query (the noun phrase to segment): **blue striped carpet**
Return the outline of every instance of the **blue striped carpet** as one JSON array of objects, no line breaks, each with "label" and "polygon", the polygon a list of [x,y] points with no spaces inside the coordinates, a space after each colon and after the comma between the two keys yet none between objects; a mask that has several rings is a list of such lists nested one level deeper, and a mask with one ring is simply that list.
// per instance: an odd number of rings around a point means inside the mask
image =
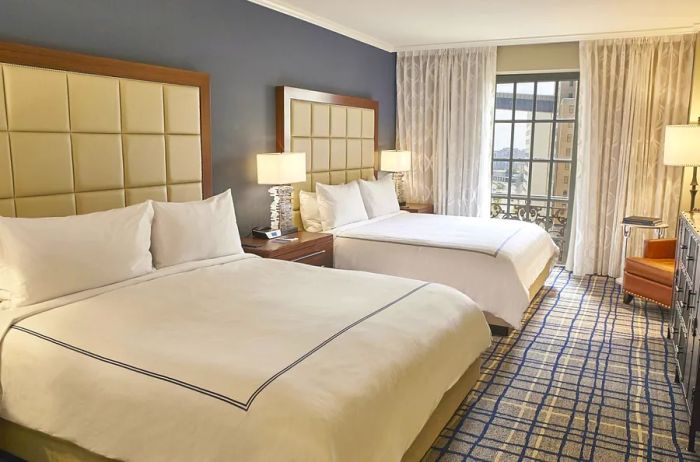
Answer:
[{"label": "blue striped carpet", "polygon": [[485,353],[480,380],[425,457],[423,461],[622,461],[635,460],[658,461],[700,461],[700,457],[687,452],[687,414],[680,386],[674,383],[672,344],[663,337],[670,314],[651,303],[637,301],[631,306],[622,304],[622,294],[612,278],[596,276],[577,278],[560,268],[555,268],[526,315],[523,329],[505,338],[495,337],[493,347]]}]

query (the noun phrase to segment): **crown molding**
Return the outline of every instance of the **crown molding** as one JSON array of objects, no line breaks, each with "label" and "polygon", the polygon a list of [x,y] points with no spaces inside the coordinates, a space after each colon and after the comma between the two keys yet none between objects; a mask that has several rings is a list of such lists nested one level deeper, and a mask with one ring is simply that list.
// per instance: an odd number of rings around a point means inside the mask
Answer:
[{"label": "crown molding", "polygon": [[404,51],[415,51],[437,49],[443,49],[473,47],[496,46],[526,45],[571,42],[576,42],[590,40],[642,37],[648,37],[668,35],[676,35],[700,32],[700,24],[694,24],[694,25],[686,27],[609,32],[586,34],[556,35],[550,36],[528,37],[489,40],[481,41],[471,41],[422,45],[412,45],[395,47],[395,51],[399,52]]},{"label": "crown molding", "polygon": [[249,2],[310,23],[388,52],[411,51],[473,47],[522,45],[540,44],[621,38],[627,38],[644,36],[648,37],[655,36],[694,33],[700,32],[700,22],[684,27],[622,31],[614,31],[599,33],[544,36],[532,37],[519,37],[477,41],[467,41],[447,43],[420,44],[403,46],[397,46],[349,27],[340,24],[278,0],[248,0]]},{"label": "crown molding", "polygon": [[250,2],[284,14],[329,30],[388,52],[396,52],[396,47],[389,43],[381,40],[369,35],[301,9],[292,6],[280,1],[274,0],[247,0]]}]

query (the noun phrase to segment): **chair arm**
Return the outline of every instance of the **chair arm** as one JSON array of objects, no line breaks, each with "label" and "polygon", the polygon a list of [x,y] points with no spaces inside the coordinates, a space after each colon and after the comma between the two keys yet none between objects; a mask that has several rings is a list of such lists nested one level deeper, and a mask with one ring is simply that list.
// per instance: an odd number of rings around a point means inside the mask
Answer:
[{"label": "chair arm", "polygon": [[655,239],[651,240],[645,240],[644,245],[644,258],[669,259],[675,258],[676,239]]}]

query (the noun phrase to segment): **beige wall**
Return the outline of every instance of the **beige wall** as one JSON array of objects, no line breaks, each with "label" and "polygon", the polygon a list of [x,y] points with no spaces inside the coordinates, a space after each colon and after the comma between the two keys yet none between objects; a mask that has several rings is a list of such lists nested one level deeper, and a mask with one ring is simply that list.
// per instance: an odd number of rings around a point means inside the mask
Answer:
[{"label": "beige wall", "polygon": [[[690,114],[689,121],[696,124],[700,115],[700,35],[699,33],[696,45],[696,50],[693,76],[693,86],[691,99]],[[692,178],[692,168],[686,168],[684,175],[680,211],[689,210],[690,204],[689,184]],[[700,207],[700,194],[696,198],[696,207]]]},{"label": "beige wall", "polygon": [[503,46],[499,46],[497,50],[497,72],[501,74],[514,73],[529,73],[579,70],[578,42],[559,43]]}]

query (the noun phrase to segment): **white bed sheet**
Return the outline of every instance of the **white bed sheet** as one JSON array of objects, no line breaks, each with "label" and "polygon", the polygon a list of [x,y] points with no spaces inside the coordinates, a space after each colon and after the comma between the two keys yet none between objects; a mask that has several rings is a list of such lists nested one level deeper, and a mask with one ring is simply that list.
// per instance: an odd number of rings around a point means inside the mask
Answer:
[{"label": "white bed sheet", "polygon": [[540,274],[558,253],[558,249],[547,232],[537,225],[519,221],[423,214],[400,212],[334,229],[334,266],[338,268],[366,271],[446,284],[459,290],[469,296],[485,311],[497,316],[516,328],[520,328],[523,315],[529,304],[529,288]]},{"label": "white bed sheet", "polygon": [[109,287],[83,292],[25,309],[2,312],[6,332],[0,353],[0,381],[3,390],[0,413],[5,419],[70,441],[104,456],[134,461],[218,460],[399,461],[442,397],[491,342],[484,316],[469,298],[449,287],[380,275],[325,269],[243,255],[180,265]]}]

